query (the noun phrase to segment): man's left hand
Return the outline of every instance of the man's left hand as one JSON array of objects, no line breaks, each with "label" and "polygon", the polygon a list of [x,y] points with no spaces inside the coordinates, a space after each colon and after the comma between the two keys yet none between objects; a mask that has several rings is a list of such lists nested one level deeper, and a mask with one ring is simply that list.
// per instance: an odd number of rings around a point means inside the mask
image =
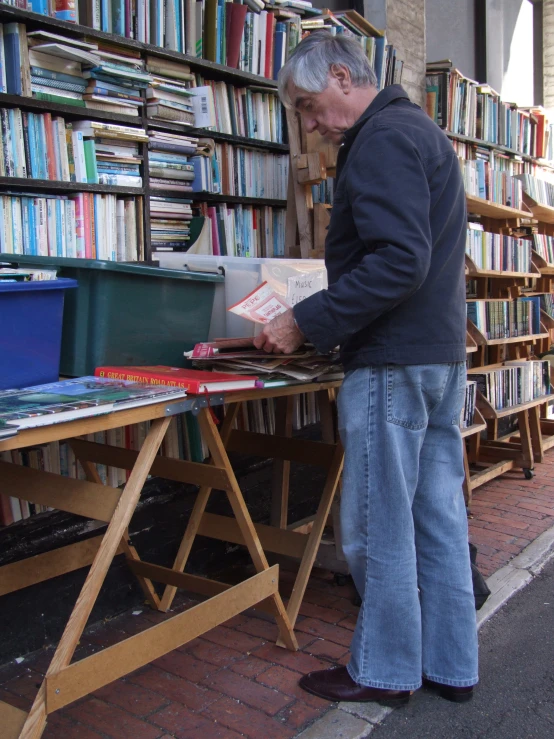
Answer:
[{"label": "man's left hand", "polygon": [[263,330],[254,340],[254,344],[258,349],[262,349],[269,353],[278,353],[289,354],[293,352],[304,343],[305,339],[304,335],[295,323],[292,309],[278,316],[265,326]]}]

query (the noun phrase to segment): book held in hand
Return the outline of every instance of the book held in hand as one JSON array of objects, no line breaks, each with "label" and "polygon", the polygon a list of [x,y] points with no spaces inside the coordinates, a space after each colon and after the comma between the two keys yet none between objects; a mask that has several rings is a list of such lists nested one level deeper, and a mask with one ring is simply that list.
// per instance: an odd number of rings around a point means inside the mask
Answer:
[{"label": "book held in hand", "polygon": [[158,365],[159,366],[108,366],[96,367],[95,376],[102,378],[118,380],[126,380],[143,383],[148,382],[160,387],[166,387],[185,388],[189,393],[197,394],[235,391],[263,387],[263,383],[255,376],[216,372]]}]

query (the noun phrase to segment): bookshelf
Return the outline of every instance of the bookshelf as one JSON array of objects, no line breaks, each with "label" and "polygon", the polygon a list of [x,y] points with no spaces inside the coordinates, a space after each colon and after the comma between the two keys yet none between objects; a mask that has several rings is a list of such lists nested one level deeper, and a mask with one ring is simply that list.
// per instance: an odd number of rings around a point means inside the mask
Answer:
[{"label": "bookshelf", "polygon": [[[211,204],[218,207],[226,203],[231,209],[242,206],[256,213],[261,209],[278,209],[284,211],[286,204],[286,185],[281,187],[282,197],[277,197],[272,194],[256,197],[261,188],[257,184],[250,195],[226,194],[236,189],[236,180],[228,179],[231,189],[217,192],[217,185],[208,184],[208,189],[191,191],[172,187],[165,190],[162,185],[152,186],[149,170],[153,165],[148,143],[140,142],[134,160],[140,163],[141,187],[90,183],[29,177],[0,176],[0,196],[5,195],[26,197],[26,193],[65,197],[71,193],[92,193],[122,196],[133,196],[144,201],[144,207],[140,207],[142,243],[138,245],[135,260],[151,261],[152,256],[149,205],[150,197],[191,201],[196,205]],[[286,134],[283,142],[237,135],[194,126],[187,126],[147,115],[147,99],[143,88],[141,102],[134,115],[86,107],[71,103],[55,102],[9,93],[0,93],[0,109],[21,111],[26,114],[61,116],[67,128],[79,121],[95,121],[141,129],[147,138],[153,133],[167,133],[171,135],[211,140],[217,146],[233,148],[225,150],[224,156],[234,158],[235,147],[239,147],[244,157],[280,157],[285,158],[288,153]],[[165,50],[155,46],[13,7],[0,4],[0,23],[5,25],[9,23],[25,24],[26,32],[41,30],[58,34],[64,37],[86,42],[105,41],[117,52],[132,54],[129,61],[140,60],[145,68],[147,59],[167,60],[173,64],[183,62],[191,74],[240,88],[255,84],[255,90],[276,94],[276,82],[271,79],[177,52]],[[255,115],[249,109],[244,115]],[[12,253],[12,249],[2,249]]]},{"label": "bookshelf", "polygon": [[[504,102],[491,87],[469,80],[447,60],[429,64],[427,68],[427,113],[446,133],[458,155],[464,178],[470,227],[482,231],[482,252],[478,233],[468,229],[468,253],[466,257],[466,278],[468,282],[468,313],[480,326],[468,318],[468,347],[470,339],[477,349],[468,353],[468,381],[480,379],[475,408],[486,427],[472,433],[471,428],[463,434],[466,439],[466,473],[469,501],[472,489],[511,469],[522,468],[525,478],[530,479],[534,462],[541,461],[547,441],[541,434],[540,408],[545,408],[551,395],[551,383],[545,363],[538,360],[550,347],[554,320],[541,309],[542,294],[551,292],[554,272],[554,251],[549,240],[554,233],[554,203],[540,203],[529,194],[547,191],[553,179],[553,124],[541,108],[526,109]],[[519,432],[501,436],[501,429],[516,416]],[[543,393],[534,372],[543,373]],[[515,254],[520,261],[515,268],[511,260]]]}]

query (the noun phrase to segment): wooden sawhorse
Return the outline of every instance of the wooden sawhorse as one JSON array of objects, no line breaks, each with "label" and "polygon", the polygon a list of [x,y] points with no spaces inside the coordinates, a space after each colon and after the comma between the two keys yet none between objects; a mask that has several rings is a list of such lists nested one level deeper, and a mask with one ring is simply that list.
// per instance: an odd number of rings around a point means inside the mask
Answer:
[{"label": "wooden sawhorse", "polygon": [[[227,453],[234,451],[275,459],[271,525],[254,524],[254,529],[264,551],[295,558],[301,561],[286,611],[290,624],[294,627],[339,482],[343,464],[344,453],[335,429],[335,393],[340,384],[339,380],[334,382],[304,384],[233,393],[225,396],[226,412],[220,435],[208,413],[200,417],[202,433],[209,447],[217,450],[212,456],[212,463],[227,472],[229,485],[237,485]],[[160,605],[161,610],[169,609],[181,581],[182,575],[196,534],[246,546],[243,532],[235,518],[212,514],[205,511],[212,488],[220,486],[206,484],[200,488],[186,531],[171,571],[166,571],[166,586]],[[309,520],[288,525],[287,514],[289,471],[291,461],[324,467],[327,474],[316,515]],[[293,395],[315,391],[320,411],[323,441],[310,441],[291,437],[292,425]],[[276,431],[274,435],[231,429],[242,403],[265,398],[276,398]],[[135,572],[154,575],[141,564],[130,563]],[[282,630],[277,644],[286,646]],[[302,532],[294,528],[308,529]]]},{"label": "wooden sawhorse", "polygon": [[[23,431],[16,436],[0,442],[1,452],[59,440],[69,440],[87,475],[87,481],[73,479],[4,462],[0,463],[2,493],[108,523],[104,534],[0,568],[0,596],[89,565],[90,569],[29,714],[4,702],[0,702],[0,723],[2,739],[40,739],[49,714],[160,657],[247,609],[256,605],[274,614],[283,643],[291,650],[297,649],[297,641],[278,589],[278,566],[269,567],[263,548],[228,460],[222,440],[230,430],[230,424],[224,424],[221,438],[212,420],[206,398],[189,398],[125,410],[101,416]],[[238,531],[253,560],[257,573],[234,587],[143,562],[128,540],[128,526],[149,473],[200,486],[199,500],[206,498],[213,486],[226,492],[235,515],[228,524]],[[213,596],[193,607],[99,652],[73,663],[72,658],[113,558],[118,554],[124,554],[152,606],[158,609],[161,605],[151,580]],[[172,416],[189,410],[196,412],[211,455],[211,464],[203,464],[164,458],[157,455]],[[139,452],[88,442],[75,437],[151,420],[151,426]],[[102,485],[94,465],[97,461],[132,470],[123,490]],[[198,514],[198,504],[188,529],[194,529]]]}]

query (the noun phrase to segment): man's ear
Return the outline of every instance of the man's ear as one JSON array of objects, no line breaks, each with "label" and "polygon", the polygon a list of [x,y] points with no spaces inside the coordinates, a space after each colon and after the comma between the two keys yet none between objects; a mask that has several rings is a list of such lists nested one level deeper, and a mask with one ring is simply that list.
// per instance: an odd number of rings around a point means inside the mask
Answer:
[{"label": "man's ear", "polygon": [[340,88],[345,94],[349,93],[352,87],[352,83],[351,79],[350,70],[345,66],[341,64],[332,64],[330,70],[330,75],[335,78],[338,83]]}]

